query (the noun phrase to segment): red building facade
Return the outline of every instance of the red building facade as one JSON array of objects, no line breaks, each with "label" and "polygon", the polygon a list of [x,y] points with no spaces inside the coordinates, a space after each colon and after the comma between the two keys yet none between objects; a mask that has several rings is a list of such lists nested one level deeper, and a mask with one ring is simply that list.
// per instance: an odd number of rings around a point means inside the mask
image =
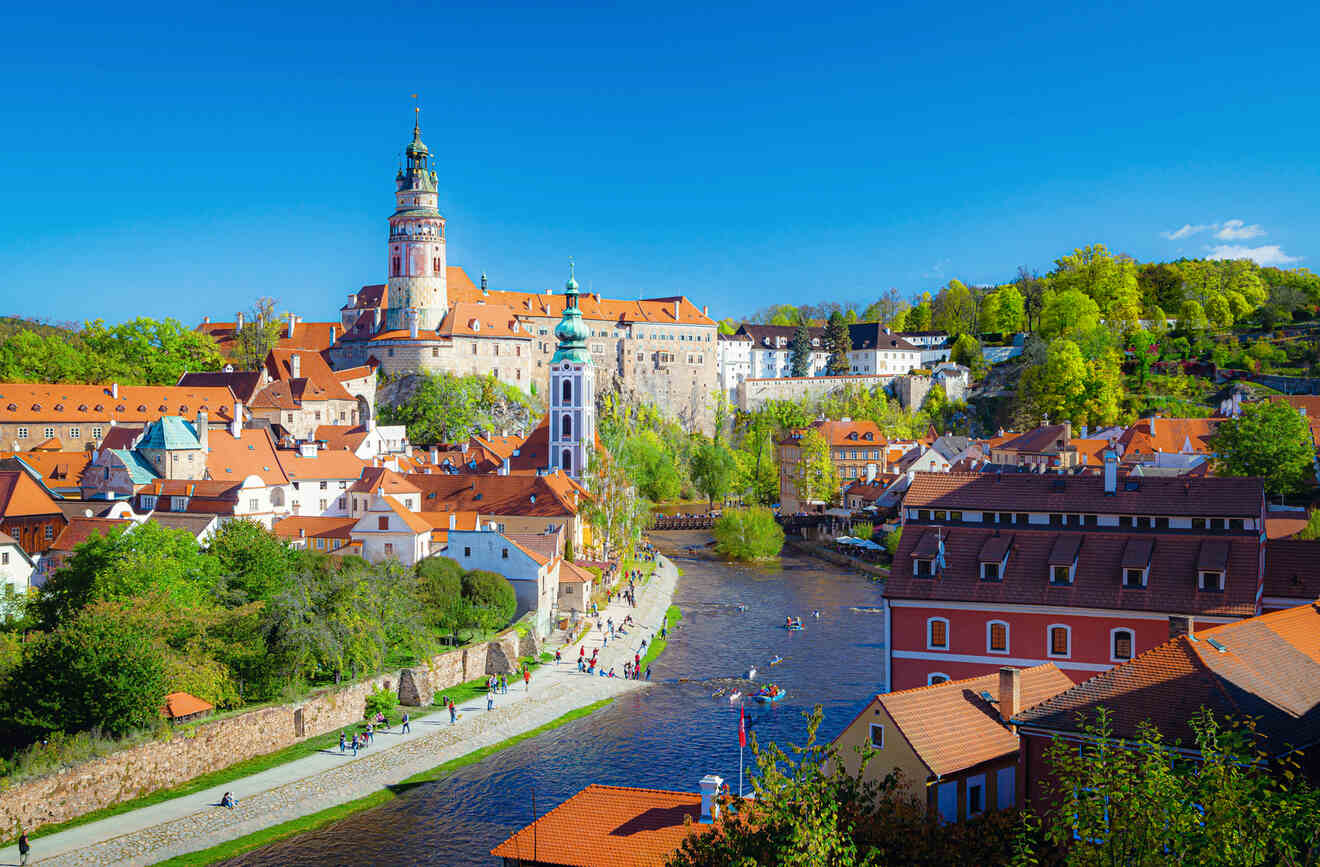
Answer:
[{"label": "red building facade", "polygon": [[1079,683],[1169,639],[1170,619],[1191,614],[1204,624],[1228,622],[1259,613],[1264,557],[1264,493],[1259,479],[1118,477],[1117,462],[1110,460],[1101,475],[918,473],[904,498],[902,538],[885,592],[889,690],[897,690],[991,673],[1003,666],[1029,667],[1051,662]]}]

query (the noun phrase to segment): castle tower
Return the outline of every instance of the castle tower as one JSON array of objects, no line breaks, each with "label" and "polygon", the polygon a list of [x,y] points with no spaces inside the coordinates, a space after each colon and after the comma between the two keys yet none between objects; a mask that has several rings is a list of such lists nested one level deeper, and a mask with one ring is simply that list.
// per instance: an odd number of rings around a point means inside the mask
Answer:
[{"label": "castle tower", "polygon": [[565,305],[560,322],[555,330],[557,348],[550,362],[549,427],[550,431],[549,470],[561,469],[571,477],[581,478],[587,466],[595,440],[594,370],[586,342],[589,334],[578,305],[578,285],[570,268],[570,277],[566,284]]},{"label": "castle tower", "polygon": [[388,284],[384,329],[410,329],[432,330],[438,327],[448,309],[446,266],[445,220],[437,208],[437,175],[430,165],[429,151],[421,139],[418,119],[414,125],[413,138],[406,150],[406,165],[396,175],[396,211],[389,217]]}]

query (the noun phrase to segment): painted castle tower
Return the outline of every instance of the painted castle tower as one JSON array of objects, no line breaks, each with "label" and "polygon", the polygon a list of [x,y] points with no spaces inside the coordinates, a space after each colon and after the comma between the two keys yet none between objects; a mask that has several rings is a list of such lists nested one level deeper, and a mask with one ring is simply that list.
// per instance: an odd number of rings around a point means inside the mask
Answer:
[{"label": "painted castle tower", "polygon": [[419,121],[415,122],[412,140],[406,150],[406,165],[396,175],[396,211],[389,217],[388,284],[384,326],[386,330],[408,329],[413,332],[438,328],[448,309],[446,267],[445,219],[437,209],[437,173],[431,168],[429,151],[421,139]]},{"label": "painted castle tower", "polygon": [[571,269],[565,292],[566,301],[560,322],[555,329],[557,347],[550,363],[550,400],[549,407],[550,426],[549,470],[561,469],[571,477],[581,478],[587,466],[595,436],[594,370],[586,342],[589,332],[578,306],[579,288]]}]

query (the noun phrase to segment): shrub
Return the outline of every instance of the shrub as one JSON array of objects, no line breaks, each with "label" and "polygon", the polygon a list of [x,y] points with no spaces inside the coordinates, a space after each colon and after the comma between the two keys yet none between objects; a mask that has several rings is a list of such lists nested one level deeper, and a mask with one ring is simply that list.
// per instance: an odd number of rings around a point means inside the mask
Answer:
[{"label": "shrub", "polygon": [[716,549],[725,556],[733,559],[748,560],[764,559],[777,556],[783,546],[784,535],[770,510],[762,505],[727,511],[715,522],[713,531],[716,541]]},{"label": "shrub", "polygon": [[888,553],[892,556],[896,555],[901,539],[901,527],[886,534],[884,540],[884,544]]},{"label": "shrub", "polygon": [[364,719],[374,720],[378,712],[389,717],[398,704],[397,694],[393,690],[377,687],[365,699]]},{"label": "shrub", "polygon": [[868,522],[853,522],[851,529],[852,535],[856,538],[866,540],[870,540],[874,532],[874,527],[872,523]]},{"label": "shrub", "polygon": [[462,577],[462,597],[475,607],[481,614],[482,623],[488,628],[498,628],[512,620],[517,609],[517,600],[512,586],[504,576],[485,570],[471,570]]}]

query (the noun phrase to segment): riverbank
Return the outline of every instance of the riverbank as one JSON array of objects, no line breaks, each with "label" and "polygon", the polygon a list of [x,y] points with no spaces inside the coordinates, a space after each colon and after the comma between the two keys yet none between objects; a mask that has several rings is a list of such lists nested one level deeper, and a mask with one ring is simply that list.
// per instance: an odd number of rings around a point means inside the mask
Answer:
[{"label": "riverbank", "polygon": [[[210,789],[33,840],[32,864],[150,864],[210,847],[369,797],[447,763],[508,742],[579,710],[646,686],[644,682],[586,676],[576,672],[577,643],[564,647],[564,665],[547,664],[535,674],[529,689],[515,682],[488,712],[483,698],[471,698],[461,704],[458,724],[452,725],[442,713],[416,722],[407,736],[396,730],[377,735],[377,744],[354,757],[331,749]],[[603,612],[618,622],[629,613],[642,627],[605,647],[600,632],[590,632],[582,639],[589,654],[597,646],[606,668],[621,669],[640,649],[641,640],[657,631],[673,597],[678,571],[670,561],[662,558],[653,578],[640,592],[636,610],[617,600]],[[216,807],[225,790],[233,793],[240,803],[233,810]],[[18,863],[17,847],[0,848],[0,863]]]},{"label": "riverbank", "polygon": [[886,581],[889,576],[889,570],[884,567],[841,554],[828,548],[820,543],[790,537],[785,540],[785,548],[797,553],[811,556],[847,568],[855,570],[881,582]]}]

